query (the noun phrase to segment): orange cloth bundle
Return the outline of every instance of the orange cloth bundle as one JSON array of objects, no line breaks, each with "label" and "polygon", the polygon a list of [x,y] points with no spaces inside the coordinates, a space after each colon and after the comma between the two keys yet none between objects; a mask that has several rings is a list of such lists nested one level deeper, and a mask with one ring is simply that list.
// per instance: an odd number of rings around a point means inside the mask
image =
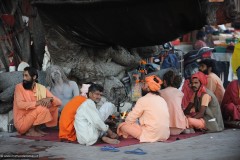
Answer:
[{"label": "orange cloth bundle", "polygon": [[76,139],[76,132],[74,127],[74,123],[75,115],[77,110],[80,106],[86,99],[86,97],[80,96],[76,96],[68,102],[64,107],[61,113],[60,119],[59,122],[59,138],[62,139],[71,141],[75,141]]}]

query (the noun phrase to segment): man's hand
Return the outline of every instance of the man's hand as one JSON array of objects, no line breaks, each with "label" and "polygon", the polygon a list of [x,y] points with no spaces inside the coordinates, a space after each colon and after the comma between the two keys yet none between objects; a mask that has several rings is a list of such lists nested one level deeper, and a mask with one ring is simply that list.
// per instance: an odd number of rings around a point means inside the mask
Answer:
[{"label": "man's hand", "polygon": [[36,106],[37,106],[41,105],[46,107],[49,108],[51,107],[53,100],[53,98],[51,97],[47,97],[49,98],[44,98],[38,101],[37,100]]},{"label": "man's hand", "polygon": [[238,111],[240,112],[240,105],[236,105]]},{"label": "man's hand", "polygon": [[194,104],[193,104],[191,101],[185,110],[184,109],[184,114],[187,115],[189,115],[192,108]]}]

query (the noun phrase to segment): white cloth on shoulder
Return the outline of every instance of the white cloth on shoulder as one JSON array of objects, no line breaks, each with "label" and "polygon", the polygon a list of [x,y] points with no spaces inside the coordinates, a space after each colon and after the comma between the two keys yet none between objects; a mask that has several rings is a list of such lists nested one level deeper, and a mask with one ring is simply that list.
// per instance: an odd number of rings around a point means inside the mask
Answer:
[{"label": "white cloth on shoulder", "polygon": [[87,99],[87,96],[88,90],[91,85],[92,84],[82,84],[82,86],[80,90],[82,96],[86,97]]},{"label": "white cloth on shoulder", "polygon": [[107,118],[111,115],[115,113],[116,109],[115,105],[109,102],[105,102],[100,108],[99,110],[101,117],[101,118],[103,121],[107,120]]}]

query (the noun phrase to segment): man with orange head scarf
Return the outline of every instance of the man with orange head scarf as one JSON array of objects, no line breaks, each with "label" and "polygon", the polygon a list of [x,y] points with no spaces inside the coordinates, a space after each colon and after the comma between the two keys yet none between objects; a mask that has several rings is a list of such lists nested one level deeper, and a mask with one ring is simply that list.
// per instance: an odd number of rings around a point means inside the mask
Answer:
[{"label": "man with orange head scarf", "polygon": [[191,87],[194,92],[192,99],[188,106],[184,111],[185,115],[187,115],[188,119],[189,126],[190,128],[203,129],[212,132],[222,131],[224,128],[221,112],[219,104],[217,99],[215,95],[209,90],[205,87],[207,83],[207,76],[201,72],[196,72],[198,73],[193,74],[191,78]]},{"label": "man with orange head scarf", "polygon": [[159,91],[161,87],[162,81],[156,75],[152,75],[145,78],[145,82],[142,88],[145,91],[149,93],[139,99],[136,104],[132,110],[128,115],[125,121],[118,126],[117,132],[119,136],[123,136],[125,138],[131,136],[135,138],[140,140],[140,142],[149,142],[164,141],[168,139],[170,135],[169,123],[169,114],[167,104],[165,100],[159,95]]}]

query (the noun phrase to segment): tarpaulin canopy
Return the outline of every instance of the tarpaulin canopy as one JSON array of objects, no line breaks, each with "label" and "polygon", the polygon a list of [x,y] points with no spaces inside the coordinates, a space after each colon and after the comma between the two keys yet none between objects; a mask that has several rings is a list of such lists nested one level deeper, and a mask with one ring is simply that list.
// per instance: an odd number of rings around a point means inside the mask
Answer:
[{"label": "tarpaulin canopy", "polygon": [[51,21],[55,23],[60,32],[61,32],[66,36],[71,38],[81,45],[93,47],[102,47],[119,45],[128,48],[158,45],[174,39],[184,34],[196,29],[199,29],[206,24],[206,7],[203,7],[207,0],[33,0],[32,4],[36,6],[41,16],[47,17]]}]

